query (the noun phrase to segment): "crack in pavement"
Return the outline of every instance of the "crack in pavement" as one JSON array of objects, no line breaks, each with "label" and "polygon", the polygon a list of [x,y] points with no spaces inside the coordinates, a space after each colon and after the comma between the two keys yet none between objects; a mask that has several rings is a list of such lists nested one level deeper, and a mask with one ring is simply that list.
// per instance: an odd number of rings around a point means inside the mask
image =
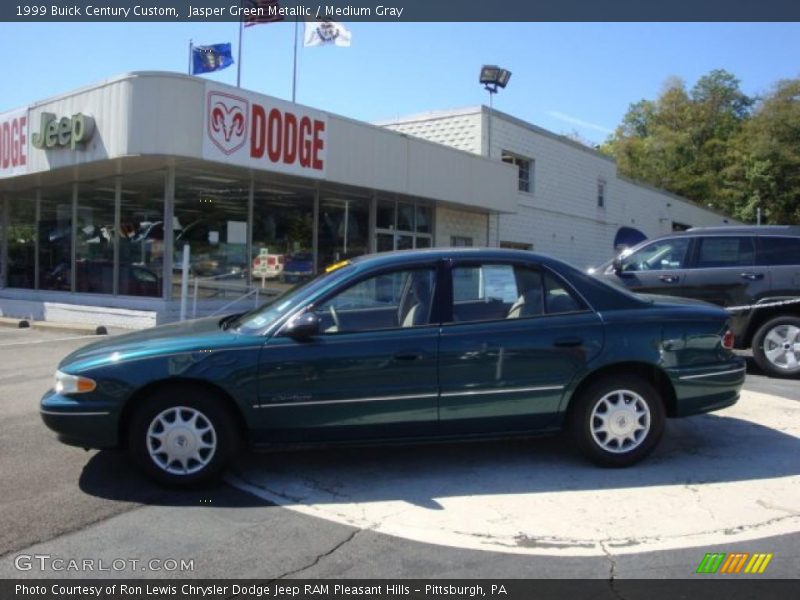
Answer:
[{"label": "crack in pavement", "polygon": [[614,595],[614,596],[620,600],[625,600],[615,585],[617,564],[614,556],[606,546],[606,540],[601,540],[599,545],[610,565],[609,577],[608,581],[610,590]]},{"label": "crack in pavement", "polygon": [[[282,574],[266,581],[267,586],[278,581],[307,570],[317,565],[320,561],[336,552],[341,548],[353,540],[362,530],[357,529],[352,532],[344,539],[336,544],[329,550],[320,554],[310,563],[299,568]],[[224,597],[223,600],[230,600],[245,595],[245,592],[238,594],[234,594]]]}]

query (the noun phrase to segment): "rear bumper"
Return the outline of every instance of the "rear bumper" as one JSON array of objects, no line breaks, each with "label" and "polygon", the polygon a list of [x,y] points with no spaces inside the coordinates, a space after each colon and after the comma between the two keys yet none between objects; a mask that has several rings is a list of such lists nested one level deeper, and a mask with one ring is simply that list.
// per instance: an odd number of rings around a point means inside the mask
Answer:
[{"label": "rear bumper", "polygon": [[735,404],[739,400],[741,389],[745,381],[746,369],[746,363],[744,358],[736,357],[729,362],[711,367],[690,367],[678,369],[670,369],[668,373],[676,394],[676,416],[682,417],[721,409]]},{"label": "rear bumper", "polygon": [[40,411],[41,417],[45,425],[56,433],[60,442],[67,444],[87,448],[95,448],[100,449],[117,447],[119,442],[118,435],[118,421],[119,417],[116,411],[106,404],[94,402],[88,403],[58,394],[51,389],[41,400]]}]

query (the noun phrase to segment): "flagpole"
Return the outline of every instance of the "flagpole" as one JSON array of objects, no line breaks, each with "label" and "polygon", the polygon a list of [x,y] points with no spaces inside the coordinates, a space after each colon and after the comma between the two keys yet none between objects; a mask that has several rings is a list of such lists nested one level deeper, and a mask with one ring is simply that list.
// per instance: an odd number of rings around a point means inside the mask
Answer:
[{"label": "flagpole", "polygon": [[238,49],[237,72],[237,87],[240,87],[241,71],[242,52],[243,26],[244,20],[240,18],[239,39]]},{"label": "flagpole", "polygon": [[192,63],[193,41],[190,37],[189,44],[189,53],[188,66],[188,70],[187,72],[190,76],[192,73]]},{"label": "flagpole", "polygon": [[294,39],[293,64],[293,72],[292,95],[292,103],[296,103],[296,92],[297,70],[297,57],[298,35],[298,17],[296,14],[295,19]]}]

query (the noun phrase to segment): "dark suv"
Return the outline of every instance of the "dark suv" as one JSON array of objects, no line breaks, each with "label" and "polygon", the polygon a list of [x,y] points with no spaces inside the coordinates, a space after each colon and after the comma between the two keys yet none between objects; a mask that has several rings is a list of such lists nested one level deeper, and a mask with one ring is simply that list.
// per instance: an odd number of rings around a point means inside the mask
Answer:
[{"label": "dark suv", "polygon": [[727,308],[731,314],[736,347],[742,349],[752,347],[754,359],[763,370],[776,375],[800,376],[800,227],[781,226],[739,227],[722,227],[695,228],[643,242],[625,251],[618,257],[594,270],[594,274],[612,282],[620,283],[637,292],[681,296],[707,301]]}]

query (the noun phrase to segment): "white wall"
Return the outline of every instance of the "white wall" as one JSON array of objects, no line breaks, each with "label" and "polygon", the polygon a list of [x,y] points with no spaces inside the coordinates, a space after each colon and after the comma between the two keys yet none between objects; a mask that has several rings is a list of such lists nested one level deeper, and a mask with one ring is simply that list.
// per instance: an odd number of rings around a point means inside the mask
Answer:
[{"label": "white wall", "polygon": [[457,210],[437,205],[435,219],[435,245],[441,247],[451,246],[451,236],[472,237],[473,246],[487,246],[487,222],[488,216],[485,214],[469,212],[462,210]]},{"label": "white wall", "polygon": [[[594,150],[496,111],[492,117],[491,154],[496,161],[504,150],[533,160],[531,193],[517,192],[515,213],[499,215],[499,240],[533,245],[534,251],[552,255],[582,268],[602,263],[614,254],[613,242],[618,229],[623,226],[633,227],[652,237],[671,231],[673,221],[694,226],[737,224],[735,220],[702,208],[675,195],[618,176],[615,162]],[[478,152],[488,144],[488,110],[485,106],[443,113],[430,113],[386,123],[386,127],[442,143]],[[597,188],[599,179],[605,181],[605,208],[597,207]],[[496,217],[492,217],[491,231],[496,231]]]}]

